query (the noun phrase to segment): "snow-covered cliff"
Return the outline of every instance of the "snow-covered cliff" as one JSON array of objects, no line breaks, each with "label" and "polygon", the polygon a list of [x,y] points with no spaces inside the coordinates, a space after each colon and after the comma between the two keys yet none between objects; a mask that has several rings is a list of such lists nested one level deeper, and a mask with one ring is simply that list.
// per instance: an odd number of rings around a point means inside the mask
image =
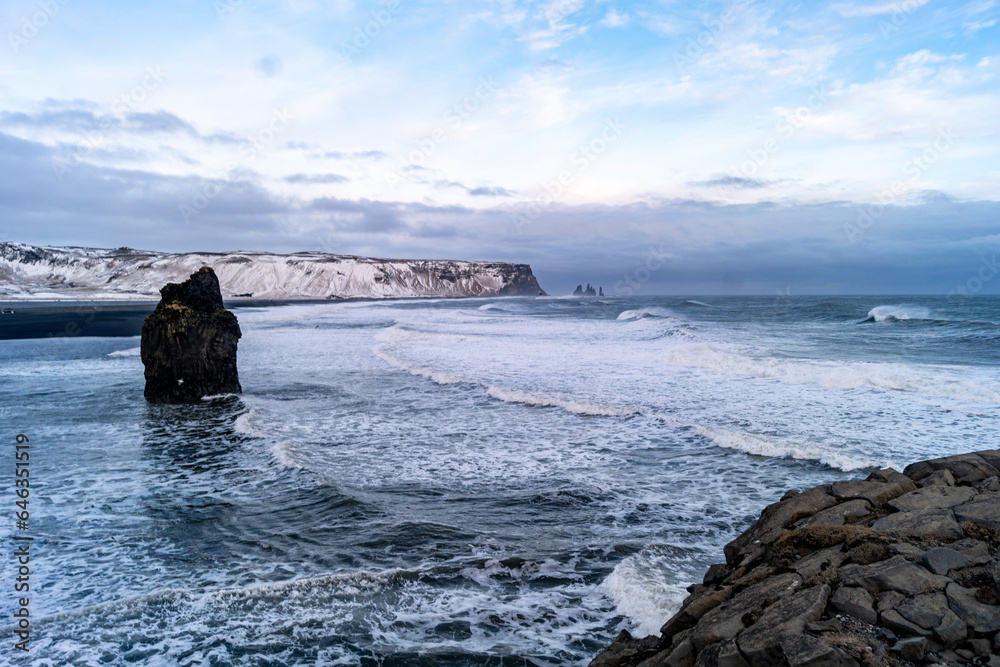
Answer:
[{"label": "snow-covered cliff", "polygon": [[225,296],[267,299],[380,298],[487,296],[502,295],[536,295],[542,292],[528,264],[439,260],[391,260],[308,252],[285,255],[255,252],[169,254],[121,248],[113,250],[70,247],[42,247],[16,243],[0,243],[0,300],[49,299],[158,299],[159,289],[169,282],[181,282],[202,266],[212,266],[219,278]]}]

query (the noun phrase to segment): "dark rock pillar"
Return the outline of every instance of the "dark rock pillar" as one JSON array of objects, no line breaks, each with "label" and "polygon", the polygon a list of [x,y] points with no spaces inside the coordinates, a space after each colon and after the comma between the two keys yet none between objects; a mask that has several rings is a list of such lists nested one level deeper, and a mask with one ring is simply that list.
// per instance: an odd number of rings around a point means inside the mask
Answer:
[{"label": "dark rock pillar", "polygon": [[145,369],[146,385],[144,395],[152,403],[192,403],[210,395],[242,392],[237,367],[237,347],[241,332],[236,316],[224,308],[219,282],[211,267],[203,267],[182,284],[169,283],[161,289],[161,299],[154,312],[146,318],[142,329],[141,356]]}]

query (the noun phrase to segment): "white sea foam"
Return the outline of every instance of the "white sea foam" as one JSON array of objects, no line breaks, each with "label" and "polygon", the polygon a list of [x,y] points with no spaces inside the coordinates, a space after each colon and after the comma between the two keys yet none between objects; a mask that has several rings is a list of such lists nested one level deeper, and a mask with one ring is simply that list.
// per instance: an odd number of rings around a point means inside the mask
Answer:
[{"label": "white sea foam", "polygon": [[721,448],[737,450],[749,454],[774,458],[815,461],[839,470],[850,471],[871,468],[893,467],[892,462],[880,461],[853,455],[842,450],[816,444],[793,443],[780,438],[746,432],[725,430],[701,426],[693,426],[692,430]]},{"label": "white sea foam", "polygon": [[894,363],[805,360],[752,355],[733,347],[719,344],[697,343],[675,346],[660,357],[661,362],[674,366],[697,368],[729,374],[777,380],[788,384],[813,385],[827,389],[846,390],[865,388],[913,393],[974,403],[1000,404],[1000,390],[993,382],[968,379],[969,370],[949,367]]},{"label": "white sea foam", "polygon": [[504,402],[529,405],[539,407],[558,407],[575,414],[597,416],[627,416],[640,413],[639,409],[596,404],[565,397],[546,395],[540,395],[515,389],[511,389],[495,386],[490,386],[486,388],[488,395]]},{"label": "white sea foam", "polygon": [[691,561],[681,550],[668,547],[647,547],[618,564],[607,578],[599,585],[598,590],[615,603],[617,613],[627,619],[634,635],[639,636],[658,635],[661,627],[679,608],[684,598],[688,595],[686,588],[691,582],[678,577],[678,570]]},{"label": "white sea foam", "polygon": [[139,357],[141,354],[141,347],[136,347],[123,350],[114,351],[107,354],[108,357],[117,358],[126,358]]},{"label": "white sea foam", "polygon": [[665,318],[676,319],[674,313],[665,308],[659,307],[647,307],[642,309],[628,310],[624,311],[617,316],[617,321],[623,321],[636,320],[646,318]]},{"label": "white sea foam", "polygon": [[928,308],[912,306],[898,305],[886,305],[875,307],[869,311],[868,318],[876,322],[915,320],[926,320],[933,319]]},{"label": "white sea foam", "polygon": [[234,422],[233,427],[236,432],[250,437],[259,438],[265,438],[267,435],[262,426],[258,415],[256,409],[250,409],[245,413],[237,417]]},{"label": "white sea foam", "polygon": [[303,468],[295,459],[293,449],[295,445],[294,441],[288,440],[284,440],[273,445],[270,450],[272,457],[279,465],[291,468]]}]

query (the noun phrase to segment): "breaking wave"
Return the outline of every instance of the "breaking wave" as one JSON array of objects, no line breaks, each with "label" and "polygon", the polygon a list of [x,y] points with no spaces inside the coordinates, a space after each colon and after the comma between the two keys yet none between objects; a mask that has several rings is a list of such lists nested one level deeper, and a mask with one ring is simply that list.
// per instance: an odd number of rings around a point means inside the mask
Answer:
[{"label": "breaking wave", "polygon": [[812,385],[827,389],[848,390],[865,388],[913,393],[973,403],[1000,404],[1000,389],[989,383],[967,379],[967,372],[943,366],[922,366],[885,362],[870,362],[806,360],[747,355],[728,350],[722,345],[701,343],[675,346],[660,358],[663,363],[674,366],[698,368],[735,375],[772,379],[791,384]]},{"label": "breaking wave", "polygon": [[637,320],[647,318],[654,318],[675,319],[675,315],[666,308],[656,307],[649,307],[640,309],[624,311],[617,316],[617,321],[624,321]]},{"label": "breaking wave", "polygon": [[888,305],[873,307],[869,312],[866,322],[883,322],[917,320],[937,320],[931,316],[929,308],[911,306],[893,306]]}]

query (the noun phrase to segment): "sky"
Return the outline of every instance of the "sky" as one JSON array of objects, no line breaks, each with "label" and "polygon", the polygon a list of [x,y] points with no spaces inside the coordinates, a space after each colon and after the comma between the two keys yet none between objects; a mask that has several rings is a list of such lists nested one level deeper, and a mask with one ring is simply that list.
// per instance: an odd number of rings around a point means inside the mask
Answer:
[{"label": "sky", "polygon": [[998,0],[809,3],[756,1],[688,3],[665,0],[383,0],[150,0],[144,1],[4,0],[0,16],[0,241],[175,251],[315,251],[399,258],[481,259],[530,263],[545,290],[559,294],[587,281],[611,294],[1000,294],[1000,47]]}]

